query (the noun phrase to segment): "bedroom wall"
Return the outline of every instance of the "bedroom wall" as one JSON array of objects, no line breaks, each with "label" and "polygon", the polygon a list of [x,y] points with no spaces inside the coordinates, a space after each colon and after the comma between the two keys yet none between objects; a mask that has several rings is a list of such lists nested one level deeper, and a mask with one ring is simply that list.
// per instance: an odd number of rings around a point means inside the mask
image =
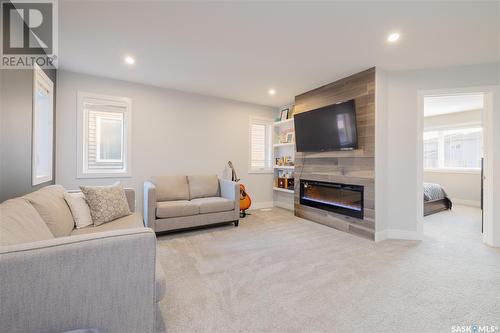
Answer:
[{"label": "bedroom wall", "polygon": [[454,204],[460,204],[478,207],[480,207],[481,189],[481,177],[479,172],[445,172],[438,171],[436,172],[424,172],[424,181],[426,182],[439,184],[443,187]]},{"label": "bedroom wall", "polygon": [[[143,181],[154,175],[201,174],[215,174],[230,178],[231,174],[227,167],[227,161],[231,160],[253,201],[253,207],[272,206],[273,199],[272,188],[272,174],[248,174],[249,124],[250,115],[274,119],[278,111],[274,108],[182,92],[99,77],[58,70],[57,118],[58,116],[56,159],[57,166],[56,182],[70,189],[74,189],[83,184],[110,184],[119,179],[125,186],[136,188],[138,210],[142,210]],[[76,178],[76,147],[77,95],[78,91],[128,97],[132,98],[132,178],[83,179]]]},{"label": "bedroom wall", "polygon": [[472,110],[470,111],[466,111],[446,114],[434,116],[428,116],[424,118],[424,130],[430,130],[437,129],[440,127],[447,127],[454,126],[458,127],[462,125],[473,125],[482,126],[482,114],[483,110]]},{"label": "bedroom wall", "polygon": [[[500,63],[446,68],[423,69],[406,71],[384,71],[380,78],[383,82],[377,89],[377,99],[386,101],[377,104],[377,120],[382,121],[376,130],[386,129],[386,140],[380,140],[376,141],[377,151],[386,149],[386,156],[377,155],[376,168],[376,176],[385,175],[385,178],[377,182],[377,193],[385,193],[383,197],[377,196],[376,210],[382,209],[381,214],[386,217],[383,228],[377,231],[376,239],[380,240],[386,238],[419,239],[423,236],[418,229],[418,220],[422,213],[422,207],[416,204],[422,199],[418,194],[420,186],[417,182],[418,171],[421,167],[417,162],[417,151],[421,135],[418,131],[416,124],[420,123],[418,100],[419,91],[438,89],[460,88],[484,86],[492,86],[495,112],[488,125],[500,129],[500,95],[497,87],[500,83]],[[489,180],[494,184],[493,188],[500,188],[500,176],[494,177],[500,174],[500,150],[496,149],[492,153],[490,167],[493,179]],[[500,221],[500,195],[492,192],[490,197],[491,203],[490,220],[495,221]],[[491,232],[492,238],[488,240],[488,244],[500,246],[500,226],[497,222],[492,228]],[[500,131],[493,131],[489,147],[498,147],[500,143]]]}]

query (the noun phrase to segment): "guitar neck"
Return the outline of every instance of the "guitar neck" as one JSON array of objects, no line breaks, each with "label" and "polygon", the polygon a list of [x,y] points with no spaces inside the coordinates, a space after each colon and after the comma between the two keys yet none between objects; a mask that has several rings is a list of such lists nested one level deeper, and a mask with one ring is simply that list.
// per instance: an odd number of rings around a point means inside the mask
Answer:
[{"label": "guitar neck", "polygon": [[233,165],[231,161],[230,162],[229,160],[228,165],[231,168],[232,172],[232,181],[238,182],[240,180],[237,176],[236,172]]}]

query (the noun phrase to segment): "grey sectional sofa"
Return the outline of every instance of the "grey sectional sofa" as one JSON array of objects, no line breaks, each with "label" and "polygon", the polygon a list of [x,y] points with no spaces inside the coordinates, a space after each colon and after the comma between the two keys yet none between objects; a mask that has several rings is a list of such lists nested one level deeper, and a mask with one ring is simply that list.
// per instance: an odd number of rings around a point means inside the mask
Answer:
[{"label": "grey sectional sofa", "polygon": [[204,225],[215,224],[225,222],[234,222],[238,227],[239,215],[239,184],[228,180],[220,179],[215,175],[195,175],[193,176],[155,176],[144,183],[144,213],[145,225],[151,228],[156,232],[161,232],[189,228]]},{"label": "grey sectional sofa", "polygon": [[[25,196],[0,203],[0,331],[12,333],[20,332],[27,333],[63,332],[75,329],[94,328],[101,333],[112,332],[154,332],[156,305],[165,295],[165,275],[156,261],[156,236],[152,230],[144,227],[142,216],[135,212],[130,215],[99,226],[75,229],[71,213],[64,199],[64,187],[49,186]],[[135,208],[134,190],[125,190],[131,211]]]}]

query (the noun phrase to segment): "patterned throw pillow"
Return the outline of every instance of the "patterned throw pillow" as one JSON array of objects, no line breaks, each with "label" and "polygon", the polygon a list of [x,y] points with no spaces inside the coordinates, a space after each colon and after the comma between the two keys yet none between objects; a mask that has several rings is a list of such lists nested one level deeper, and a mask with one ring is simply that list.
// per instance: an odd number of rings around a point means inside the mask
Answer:
[{"label": "patterned throw pillow", "polygon": [[79,186],[89,206],[94,225],[97,226],[124,216],[126,216],[131,214],[124,189],[121,185],[114,185],[110,186]]}]

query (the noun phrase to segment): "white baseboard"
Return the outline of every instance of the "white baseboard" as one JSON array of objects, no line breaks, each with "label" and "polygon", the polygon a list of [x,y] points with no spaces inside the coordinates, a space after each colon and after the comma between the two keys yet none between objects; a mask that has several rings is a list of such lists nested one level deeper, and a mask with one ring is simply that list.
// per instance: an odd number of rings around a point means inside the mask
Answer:
[{"label": "white baseboard", "polygon": [[480,201],[467,200],[455,198],[450,198],[453,204],[469,206],[474,207],[480,207]]},{"label": "white baseboard", "polygon": [[274,201],[274,206],[277,207],[283,208],[289,210],[294,211],[294,202],[290,203],[279,201]]},{"label": "white baseboard", "polygon": [[401,230],[395,229],[389,229],[387,230],[379,231],[375,233],[375,241],[377,242],[389,239],[410,240],[421,240],[423,239],[423,235],[416,231]]},{"label": "white baseboard", "polygon": [[252,202],[250,209],[251,210],[256,210],[266,208],[272,208],[274,205],[273,201],[268,201],[270,202]]}]

